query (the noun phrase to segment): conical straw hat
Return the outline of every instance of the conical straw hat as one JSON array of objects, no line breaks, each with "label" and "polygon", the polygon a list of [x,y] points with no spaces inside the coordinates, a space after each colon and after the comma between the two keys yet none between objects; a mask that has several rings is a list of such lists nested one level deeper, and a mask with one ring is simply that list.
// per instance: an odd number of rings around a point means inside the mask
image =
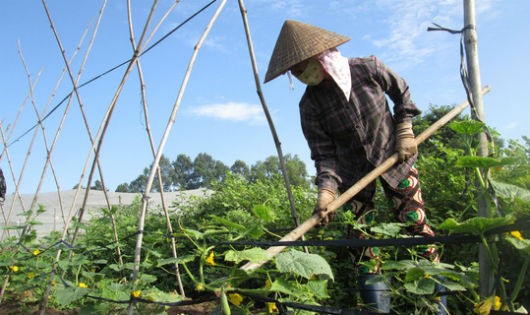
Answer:
[{"label": "conical straw hat", "polygon": [[291,20],[286,20],[283,25],[273,51],[265,78],[265,83],[273,79],[282,74],[296,64],[329,49],[342,44],[350,40],[350,38],[340,35],[330,31],[304,23]]}]

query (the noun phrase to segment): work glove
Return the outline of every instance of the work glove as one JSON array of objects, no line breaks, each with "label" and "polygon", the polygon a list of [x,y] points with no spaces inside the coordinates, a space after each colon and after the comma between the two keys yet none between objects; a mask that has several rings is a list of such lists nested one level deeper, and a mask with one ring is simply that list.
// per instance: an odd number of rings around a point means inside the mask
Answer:
[{"label": "work glove", "polygon": [[395,132],[396,134],[396,141],[395,148],[398,154],[399,161],[403,162],[407,160],[413,156],[417,153],[417,146],[412,128],[412,123],[408,122],[405,122],[397,124]]},{"label": "work glove", "polygon": [[322,188],[318,192],[317,197],[317,201],[314,209],[313,214],[318,214],[321,219],[320,224],[324,226],[328,225],[331,220],[332,220],[334,216],[334,212],[331,212],[325,215],[323,213],[326,209],[326,208],[331,202],[335,200],[335,193],[332,189]]}]

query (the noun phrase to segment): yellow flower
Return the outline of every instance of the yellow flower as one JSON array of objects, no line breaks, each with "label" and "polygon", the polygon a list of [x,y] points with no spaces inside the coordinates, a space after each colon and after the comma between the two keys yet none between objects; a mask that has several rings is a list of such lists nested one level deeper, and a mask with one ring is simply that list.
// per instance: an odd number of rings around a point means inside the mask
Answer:
[{"label": "yellow flower", "polygon": [[234,294],[228,294],[229,300],[231,303],[237,306],[241,306],[240,305],[243,300],[243,298],[240,294],[236,293],[232,293]]},{"label": "yellow flower", "polygon": [[492,296],[474,305],[474,312],[475,314],[484,315],[488,315],[490,314],[492,309],[495,310],[500,310],[502,304],[501,299],[499,296]]},{"label": "yellow flower", "polygon": [[19,267],[15,265],[9,268],[14,272],[18,272],[19,271]]},{"label": "yellow flower", "polygon": [[272,314],[273,313],[277,313],[279,311],[277,307],[275,302],[267,302],[268,313]]},{"label": "yellow flower", "polygon": [[521,231],[516,230],[515,231],[511,231],[510,234],[513,237],[519,240],[524,240],[524,238],[523,238],[521,233],[519,232]]},{"label": "yellow flower", "polygon": [[35,257],[36,256],[40,254],[40,250],[38,249],[36,249],[32,251],[32,253]]},{"label": "yellow flower", "polygon": [[502,302],[500,297],[499,296],[495,296],[494,298],[493,305],[493,309],[496,310],[500,310],[501,306],[502,306]]},{"label": "yellow flower", "polygon": [[35,274],[33,272],[29,272],[27,275],[28,278],[31,279],[35,277]]},{"label": "yellow flower", "polygon": [[200,292],[205,290],[204,284],[201,282],[202,283],[198,283],[195,288],[195,290]]},{"label": "yellow flower", "polygon": [[207,258],[205,260],[209,265],[213,266],[217,265],[216,264],[214,260],[214,255],[215,255],[213,251],[211,251]]},{"label": "yellow flower", "polygon": [[131,292],[131,294],[134,298],[138,298],[141,294],[141,291],[139,290],[135,290]]},{"label": "yellow flower", "polygon": [[83,282],[80,282],[78,285],[79,288],[88,288],[87,284]]}]

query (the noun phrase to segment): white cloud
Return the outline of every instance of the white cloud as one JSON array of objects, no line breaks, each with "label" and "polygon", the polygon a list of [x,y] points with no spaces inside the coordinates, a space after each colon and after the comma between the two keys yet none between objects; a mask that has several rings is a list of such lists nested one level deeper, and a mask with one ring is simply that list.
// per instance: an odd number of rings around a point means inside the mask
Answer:
[{"label": "white cloud", "polygon": [[267,7],[268,8],[272,9],[277,12],[284,12],[288,16],[293,17],[297,17],[302,16],[308,3],[298,0],[292,0],[288,1],[282,0],[255,0],[254,5],[258,3]]},{"label": "white cloud", "polygon": [[517,121],[513,121],[503,126],[505,128],[503,129],[512,130],[517,129],[519,127],[519,123]]},{"label": "white cloud", "polygon": [[[436,52],[449,47],[454,47],[455,40],[450,36],[434,36],[433,32],[427,32],[427,28],[435,23],[450,29],[460,29],[463,25],[463,6],[460,0],[447,0],[443,1],[437,0],[407,1],[380,0],[375,3],[378,9],[385,12],[387,18],[382,21],[382,27],[388,30],[382,32],[385,36],[377,38],[375,35],[370,38],[374,46],[384,49],[381,58],[394,63],[410,63],[410,65],[417,65]],[[477,15],[494,16],[495,0],[482,0],[477,3],[476,8]]]},{"label": "white cloud", "polygon": [[254,104],[231,102],[226,103],[219,103],[204,105],[191,109],[191,111],[194,115],[236,122],[247,122],[253,124],[260,124],[265,122],[265,116],[262,108],[260,105]]}]

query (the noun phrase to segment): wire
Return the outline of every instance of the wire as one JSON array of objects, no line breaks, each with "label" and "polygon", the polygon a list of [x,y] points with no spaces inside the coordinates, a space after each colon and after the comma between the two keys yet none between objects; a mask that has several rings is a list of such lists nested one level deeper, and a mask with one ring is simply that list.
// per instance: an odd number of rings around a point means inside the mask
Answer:
[{"label": "wire", "polygon": [[[161,38],[153,44],[146,48],[138,57],[142,56],[165,40],[176,31],[205,10],[218,0],[213,0],[202,8],[193,14],[181,23],[175,27]],[[58,104],[53,107],[51,111],[47,114],[40,120],[38,120],[35,124],[14,140],[7,145],[8,148],[15,143],[19,141],[38,126],[45,120],[55,112],[64,102],[72,96],[74,90],[64,97]],[[78,86],[77,89],[79,89],[95,81],[112,72],[129,63],[133,59],[131,58],[108,70],[94,77]]]}]

